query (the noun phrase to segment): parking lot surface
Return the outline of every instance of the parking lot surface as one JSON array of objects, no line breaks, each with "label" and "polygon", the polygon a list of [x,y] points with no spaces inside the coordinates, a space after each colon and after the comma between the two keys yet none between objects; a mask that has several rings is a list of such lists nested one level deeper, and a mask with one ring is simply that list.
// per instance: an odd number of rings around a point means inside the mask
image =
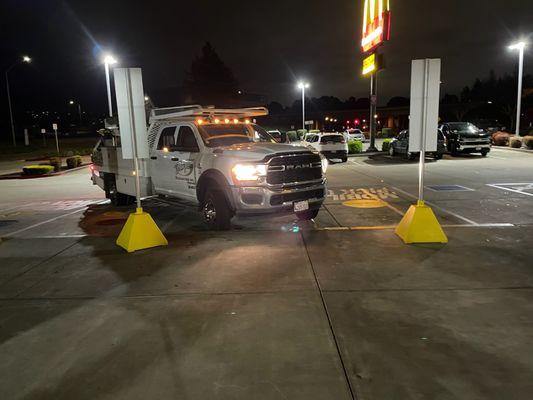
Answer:
[{"label": "parking lot surface", "polygon": [[301,223],[290,217],[237,219],[229,232],[207,232],[194,206],[154,197],[143,202],[169,240],[169,246],[128,254],[114,244],[131,208],[112,208],[98,188],[90,185],[88,171],[37,180],[0,181],[0,399],[201,399],[530,399],[533,388],[533,271],[530,248],[533,244],[533,179],[531,154],[496,149],[486,158],[467,156],[427,162],[425,195],[449,237],[448,245],[405,245],[392,231],[417,194],[417,163],[383,156],[351,158],[347,163],[331,165],[328,171],[328,197],[315,222]]}]

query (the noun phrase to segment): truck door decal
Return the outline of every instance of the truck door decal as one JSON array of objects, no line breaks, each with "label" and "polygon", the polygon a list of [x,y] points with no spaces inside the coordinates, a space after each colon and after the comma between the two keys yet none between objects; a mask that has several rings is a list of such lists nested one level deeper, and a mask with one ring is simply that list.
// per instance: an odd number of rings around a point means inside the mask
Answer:
[{"label": "truck door decal", "polygon": [[181,161],[176,163],[175,166],[176,175],[176,179],[181,179],[181,177],[186,177],[191,175],[194,170],[194,163],[191,161],[187,160],[185,161]]}]

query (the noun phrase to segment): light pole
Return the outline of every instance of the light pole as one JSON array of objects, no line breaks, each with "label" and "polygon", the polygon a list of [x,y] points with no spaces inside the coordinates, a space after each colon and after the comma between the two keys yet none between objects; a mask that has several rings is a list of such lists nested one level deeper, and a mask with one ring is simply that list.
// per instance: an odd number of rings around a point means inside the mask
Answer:
[{"label": "light pole", "polygon": [[302,92],[302,129],[305,130],[305,89],[309,88],[310,86],[310,84],[306,82],[302,81],[301,80],[298,84],[298,88],[300,88]]},{"label": "light pole", "polygon": [[82,121],[82,117],[81,104],[79,102],[75,102],[74,100],[70,100],[69,103],[71,105],[72,105],[76,104],[77,106],[79,118],[80,126]]},{"label": "light pole", "polygon": [[103,60],[105,67],[106,81],[107,91],[108,101],[109,113],[109,117],[113,116],[112,104],[111,93],[110,81],[109,70],[109,66],[114,64],[118,61],[111,55],[108,54],[104,56]]},{"label": "light pole", "polygon": [[519,58],[518,83],[517,106],[516,129],[516,136],[519,136],[520,129],[521,111],[522,89],[523,74],[524,54],[524,50],[526,46],[526,42],[520,42],[509,46],[509,50],[519,50]]},{"label": "light pole", "polygon": [[14,63],[5,71],[6,89],[8,100],[10,119],[13,146],[16,146],[16,140],[14,124],[12,109],[12,106],[10,94],[10,89],[8,75],[9,71],[17,65],[21,63],[30,63],[32,59],[28,56],[23,56],[22,59]]}]

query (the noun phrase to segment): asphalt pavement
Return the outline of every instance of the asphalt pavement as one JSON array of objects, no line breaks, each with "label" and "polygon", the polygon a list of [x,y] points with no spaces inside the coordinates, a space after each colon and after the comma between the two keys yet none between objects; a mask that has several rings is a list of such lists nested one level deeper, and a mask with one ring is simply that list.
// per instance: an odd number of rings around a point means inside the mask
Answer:
[{"label": "asphalt pavement", "polygon": [[417,195],[417,163],[384,155],[352,158],[345,164],[331,164],[328,173],[328,198],[315,222],[301,223],[290,217],[237,219],[229,232],[208,232],[193,206],[155,198],[143,203],[169,239],[169,246],[128,254],[113,244],[131,209],[110,207],[100,189],[91,185],[85,169],[61,176],[29,180],[0,181],[0,399],[202,399],[529,399],[533,390],[533,349],[531,338],[533,323],[533,273],[530,248],[533,244],[533,154],[496,149],[486,158],[466,156],[426,162],[425,196],[450,238],[447,245],[404,245],[392,230]]}]

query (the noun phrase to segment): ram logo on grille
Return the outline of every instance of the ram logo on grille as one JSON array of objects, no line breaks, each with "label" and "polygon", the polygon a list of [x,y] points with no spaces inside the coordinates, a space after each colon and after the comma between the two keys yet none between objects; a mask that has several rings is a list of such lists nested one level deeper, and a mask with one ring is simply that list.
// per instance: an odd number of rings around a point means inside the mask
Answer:
[{"label": "ram logo on grille", "polygon": [[301,164],[287,165],[284,167],[288,170],[294,169],[307,168],[311,168],[312,166],[312,164],[311,163],[307,163],[305,164]]}]

